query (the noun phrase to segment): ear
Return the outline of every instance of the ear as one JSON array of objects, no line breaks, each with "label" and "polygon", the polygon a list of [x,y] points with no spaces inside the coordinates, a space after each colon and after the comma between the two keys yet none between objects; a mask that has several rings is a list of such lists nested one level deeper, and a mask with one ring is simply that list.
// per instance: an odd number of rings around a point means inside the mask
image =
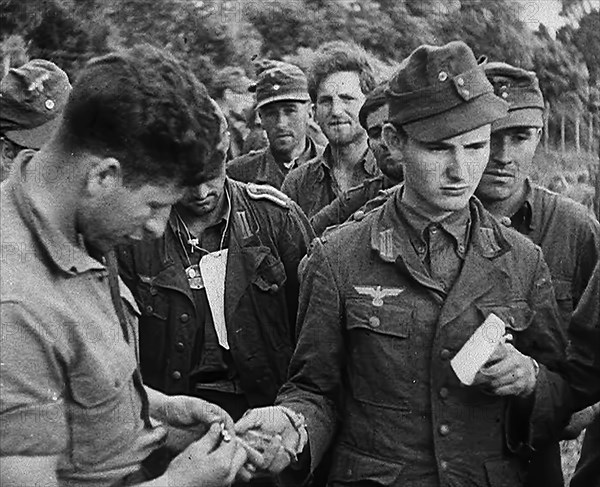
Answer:
[{"label": "ear", "polygon": [[104,158],[100,157],[96,157],[91,160],[90,168],[87,175],[87,180],[86,189],[91,196],[100,196],[111,192],[123,185],[123,181],[122,168],[120,163],[116,158],[110,157]]},{"label": "ear", "polygon": [[384,142],[394,157],[398,160],[403,160],[403,153],[406,143],[406,137],[398,131],[396,127],[391,123],[388,122],[383,125],[382,134]]},{"label": "ear", "polygon": [[536,142],[536,147],[539,142],[540,142],[543,131],[543,129],[541,127],[537,129],[536,133],[536,137],[537,141]]}]

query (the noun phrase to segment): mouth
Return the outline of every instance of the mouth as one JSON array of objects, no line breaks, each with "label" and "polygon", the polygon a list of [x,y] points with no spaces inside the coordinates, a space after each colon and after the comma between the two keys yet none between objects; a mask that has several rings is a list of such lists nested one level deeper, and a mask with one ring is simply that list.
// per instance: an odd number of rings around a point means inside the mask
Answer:
[{"label": "mouth", "polygon": [[328,125],[333,128],[338,128],[340,127],[349,125],[349,122],[336,121],[334,122],[330,122]]},{"label": "mouth", "polygon": [[461,195],[465,193],[470,189],[470,185],[455,185],[451,186],[445,186],[440,189],[444,193],[452,195]]},{"label": "mouth", "polygon": [[490,176],[496,178],[514,178],[514,174],[508,171],[505,171],[496,169],[492,169],[490,170],[486,170],[484,173],[485,176]]}]

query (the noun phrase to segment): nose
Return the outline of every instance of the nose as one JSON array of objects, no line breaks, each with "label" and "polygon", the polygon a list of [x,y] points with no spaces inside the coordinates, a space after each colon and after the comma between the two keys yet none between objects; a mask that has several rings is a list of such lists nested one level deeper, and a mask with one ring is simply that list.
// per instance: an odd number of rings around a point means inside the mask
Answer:
[{"label": "nose", "polygon": [[496,163],[504,166],[510,164],[511,159],[508,140],[506,137],[496,136],[492,136],[491,140],[490,155],[491,160]]},{"label": "nose", "polygon": [[148,237],[153,238],[158,238],[163,235],[167,224],[171,209],[170,206],[163,209],[157,210],[146,222],[144,226],[144,230]]},{"label": "nose", "polygon": [[333,99],[331,105],[331,114],[334,115],[338,115],[342,113],[343,111],[343,104],[340,98],[338,97],[333,97]]},{"label": "nose", "polygon": [[453,153],[451,160],[449,164],[447,172],[450,179],[457,181],[465,181],[469,180],[469,164],[468,159],[466,156],[465,150],[461,148],[457,148]]}]

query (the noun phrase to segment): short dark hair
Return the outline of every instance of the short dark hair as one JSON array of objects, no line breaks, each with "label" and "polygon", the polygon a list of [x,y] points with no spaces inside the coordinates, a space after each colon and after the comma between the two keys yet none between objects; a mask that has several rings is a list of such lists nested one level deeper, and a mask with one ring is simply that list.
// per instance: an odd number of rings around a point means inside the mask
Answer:
[{"label": "short dark hair", "polygon": [[316,52],[309,68],[308,73],[308,88],[309,94],[313,102],[316,101],[318,89],[323,80],[332,74],[343,71],[348,71],[355,72],[359,75],[361,91],[365,94],[369,93],[376,85],[371,57],[362,47],[355,43],[342,41],[332,41],[322,45]]},{"label": "short dark hair", "polygon": [[132,186],[155,182],[174,182],[180,185],[192,185],[201,180],[206,163],[212,159],[215,148],[219,142],[219,119],[205,87],[185,64],[166,51],[144,44],[90,60],[80,73],[75,83],[64,113],[64,118],[59,134],[59,142],[72,151],[85,151],[105,157],[115,157],[122,164],[124,183]]}]

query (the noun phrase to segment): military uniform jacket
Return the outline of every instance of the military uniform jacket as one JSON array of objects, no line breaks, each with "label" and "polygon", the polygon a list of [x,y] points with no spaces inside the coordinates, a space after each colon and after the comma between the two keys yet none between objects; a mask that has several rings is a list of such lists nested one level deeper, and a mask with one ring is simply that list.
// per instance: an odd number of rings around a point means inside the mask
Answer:
[{"label": "military uniform jacket", "polygon": [[600,226],[595,218],[581,205],[570,199],[554,193],[542,187],[528,182],[528,193],[523,209],[523,220],[516,228],[530,238],[533,242],[541,247],[552,276],[555,292],[565,327],[568,326],[572,313],[589,283],[594,269],[600,258]]},{"label": "military uniform jacket", "polygon": [[[227,166],[227,173],[229,177],[238,181],[245,182],[251,182],[261,184],[268,184],[279,189],[289,171],[284,165],[276,160],[271,151],[269,146],[265,148],[248,153],[230,161]],[[323,151],[323,147],[316,144],[311,138],[306,137],[306,149],[297,159],[291,169],[298,167],[307,161],[321,155]]]},{"label": "military uniform jacket", "polygon": [[[471,236],[461,272],[448,295],[429,278],[397,214],[398,195],[358,222],[348,223],[315,242],[302,276],[298,321],[301,331],[290,367],[290,378],[278,395],[277,402],[306,415],[312,468],[333,441],[333,461],[330,477],[330,485],[379,485],[401,487],[522,486],[525,455],[559,431],[570,409],[570,394],[564,379],[548,367],[559,370],[563,367],[565,343],[549,275],[539,248],[518,233],[502,227],[474,198],[471,202]],[[498,314],[512,330],[517,348],[541,363],[535,393],[526,400],[489,395],[479,388],[462,386],[450,366],[450,360],[491,312]]]},{"label": "military uniform jacket", "polygon": [[[297,267],[312,237],[312,232],[306,219],[294,203],[273,188],[253,186],[226,180],[230,191],[232,224],[230,235],[225,286],[225,317],[231,354],[244,392],[251,406],[271,404],[279,387],[285,381],[288,364],[295,344],[295,323],[298,293]],[[196,314],[194,300],[184,272],[185,266],[177,250],[178,240],[169,224],[163,237],[152,241],[140,242],[119,251],[119,262],[122,277],[133,293],[141,308],[140,329],[140,349],[142,373],[145,383],[168,394],[190,393],[189,379]]]}]

